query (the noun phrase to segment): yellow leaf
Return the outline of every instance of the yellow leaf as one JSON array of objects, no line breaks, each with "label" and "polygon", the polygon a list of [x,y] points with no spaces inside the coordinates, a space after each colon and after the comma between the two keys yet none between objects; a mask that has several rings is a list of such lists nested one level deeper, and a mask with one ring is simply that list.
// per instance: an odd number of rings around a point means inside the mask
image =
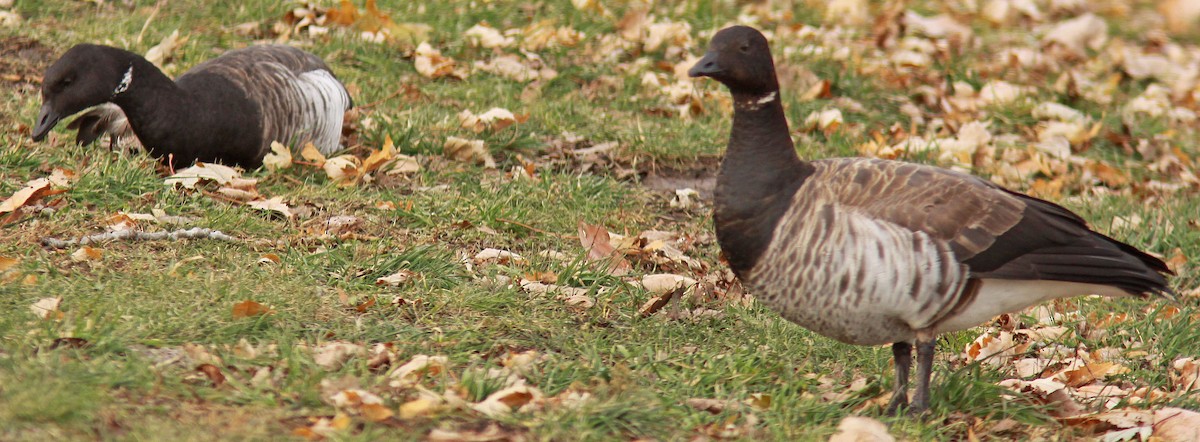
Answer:
[{"label": "yellow leaf", "polygon": [[372,173],[384,164],[394,158],[396,154],[393,141],[389,135],[385,135],[385,140],[381,150],[373,151],[371,155],[363,162],[362,174]]},{"label": "yellow leaf", "polygon": [[302,159],[313,163],[318,167],[322,167],[326,161],[326,157],[317,149],[313,143],[310,142],[305,144],[300,153]]},{"label": "yellow leaf", "polygon": [[759,393],[755,393],[748,397],[744,402],[753,407],[761,410],[765,410],[770,408],[772,401],[772,396],[769,394]]},{"label": "yellow leaf", "polygon": [[386,420],[392,417],[395,413],[389,408],[381,404],[369,403],[371,404],[364,404],[360,407],[363,417],[373,422],[378,422]]},{"label": "yellow leaf", "polygon": [[426,416],[431,414],[437,410],[437,404],[430,400],[424,398],[420,398],[403,404],[399,408],[399,417],[402,419],[411,419],[417,417]]},{"label": "yellow leaf", "polygon": [[349,427],[352,423],[351,418],[346,414],[339,412],[330,422],[330,427],[336,430],[343,430]]}]

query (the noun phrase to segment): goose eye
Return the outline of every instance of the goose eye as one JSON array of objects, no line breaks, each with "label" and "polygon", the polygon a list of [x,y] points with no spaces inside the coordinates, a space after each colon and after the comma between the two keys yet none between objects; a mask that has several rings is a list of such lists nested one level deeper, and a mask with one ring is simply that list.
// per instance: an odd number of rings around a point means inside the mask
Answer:
[{"label": "goose eye", "polygon": [[739,50],[744,53],[749,52],[750,46],[749,44],[745,43],[740,46]]}]

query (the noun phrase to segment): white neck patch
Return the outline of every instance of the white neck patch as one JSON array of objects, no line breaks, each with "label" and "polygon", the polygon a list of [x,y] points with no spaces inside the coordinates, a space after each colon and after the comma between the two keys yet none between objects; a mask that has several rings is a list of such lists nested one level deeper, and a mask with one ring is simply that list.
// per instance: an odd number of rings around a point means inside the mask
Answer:
[{"label": "white neck patch", "polygon": [[774,91],[760,98],[755,103],[760,106],[766,104],[775,100],[777,96],[777,92]]},{"label": "white neck patch", "polygon": [[128,90],[132,82],[133,67],[131,64],[125,72],[121,81],[118,85],[113,91],[112,96],[114,97]]},{"label": "white neck patch", "polygon": [[744,108],[748,110],[757,110],[766,104],[775,101],[777,97],[777,92],[773,91],[757,99],[749,100],[739,104]]}]

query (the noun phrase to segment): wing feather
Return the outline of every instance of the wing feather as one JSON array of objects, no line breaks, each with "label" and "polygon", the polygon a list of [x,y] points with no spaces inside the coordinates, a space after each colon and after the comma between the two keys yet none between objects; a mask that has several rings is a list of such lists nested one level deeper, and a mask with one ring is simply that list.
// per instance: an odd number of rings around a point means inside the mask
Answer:
[{"label": "wing feather", "polygon": [[845,207],[851,207],[869,216],[888,221],[948,243],[960,263],[967,265],[973,277],[1003,279],[1042,279],[1111,285],[1133,294],[1172,294],[1163,275],[1171,273],[1162,261],[1131,246],[1090,230],[1084,220],[1067,209],[1053,203],[1010,191],[970,175],[924,165],[872,159],[832,159],[812,162],[817,168],[810,182],[819,186],[811,194],[826,195]]}]

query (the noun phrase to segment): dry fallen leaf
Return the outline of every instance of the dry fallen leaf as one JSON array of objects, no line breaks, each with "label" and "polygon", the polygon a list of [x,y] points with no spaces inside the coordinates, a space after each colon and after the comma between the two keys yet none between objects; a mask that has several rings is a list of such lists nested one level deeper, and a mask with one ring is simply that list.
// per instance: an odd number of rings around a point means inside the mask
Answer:
[{"label": "dry fallen leaf", "polygon": [[387,376],[391,380],[389,385],[396,388],[407,387],[415,385],[421,376],[427,374],[432,375],[436,375],[442,372],[448,363],[448,358],[444,356],[415,355],[410,361],[392,370]]},{"label": "dry fallen leaf", "polygon": [[257,316],[267,315],[274,312],[267,306],[251,300],[246,300],[233,305],[231,313],[232,317],[236,319]]},{"label": "dry fallen leaf", "polygon": [[489,169],[496,168],[497,164],[486,148],[483,140],[472,140],[449,136],[443,146],[443,151],[445,156],[463,162],[470,162],[480,164]]},{"label": "dry fallen leaf", "polygon": [[226,379],[220,368],[212,364],[205,363],[197,366],[196,370],[204,374],[212,383],[214,387],[219,388],[225,383]]},{"label": "dry fallen leaf", "polygon": [[271,146],[271,151],[263,157],[263,165],[271,172],[288,168],[292,165],[293,157],[289,148],[277,141],[272,141]]},{"label": "dry fallen leaf", "polygon": [[61,297],[48,297],[40,299],[30,306],[30,310],[41,319],[60,319],[63,317],[63,313],[58,309],[62,299]]},{"label": "dry fallen leaf", "polygon": [[452,59],[443,55],[426,42],[419,44],[414,52],[414,67],[420,75],[430,78],[450,77],[460,79],[465,79],[468,75],[465,69],[458,66],[456,62]]},{"label": "dry fallen leaf", "polygon": [[414,279],[418,275],[414,272],[407,269],[402,269],[390,275],[377,278],[375,284],[379,285],[398,286]]},{"label": "dry fallen leaf", "polygon": [[103,258],[103,251],[89,246],[83,246],[71,254],[70,257],[72,261],[77,262],[98,261]]},{"label": "dry fallen leaf", "polygon": [[477,265],[488,263],[501,264],[499,265],[520,264],[527,262],[523,257],[510,251],[492,248],[485,248],[478,253],[472,258],[472,262]]},{"label": "dry fallen leaf", "polygon": [[313,348],[313,358],[315,363],[322,368],[329,370],[335,370],[339,368],[346,362],[354,357],[366,354],[366,349],[361,345],[345,342],[329,342]]},{"label": "dry fallen leaf", "polygon": [[589,260],[601,263],[609,274],[618,276],[626,274],[632,270],[632,266],[617,250],[610,242],[610,234],[603,225],[591,225],[579,220],[578,227],[580,243],[588,253]]},{"label": "dry fallen leaf", "polygon": [[385,135],[385,139],[381,150],[374,150],[363,163],[361,169],[361,175],[372,173],[393,160],[397,154],[395,150],[394,143],[390,135]]},{"label": "dry fallen leaf", "polygon": [[499,417],[515,411],[523,411],[528,407],[533,407],[539,405],[543,401],[544,397],[540,390],[534,387],[523,384],[519,384],[496,391],[480,402],[470,407],[475,410],[490,417]]},{"label": "dry fallen leaf", "polygon": [[440,403],[434,401],[426,398],[419,398],[402,404],[399,408],[399,418],[404,420],[431,415],[440,409]]},{"label": "dry fallen leaf", "polygon": [[860,416],[847,416],[839,423],[836,433],[830,437],[829,442],[890,442],[896,439],[888,433],[887,426],[881,422],[872,418]]},{"label": "dry fallen leaf", "polygon": [[52,190],[52,181],[47,178],[41,178],[30,181],[21,189],[16,192],[7,199],[0,203],[0,213],[14,212],[20,207],[34,203],[46,196],[62,192]]},{"label": "dry fallen leaf", "polygon": [[460,126],[478,133],[487,130],[493,130],[497,131],[505,128],[517,122],[517,118],[512,112],[502,108],[493,108],[480,115],[476,115],[469,110],[465,109],[458,114]]},{"label": "dry fallen leaf", "polygon": [[365,172],[361,172],[361,161],[358,157],[347,154],[331,158],[323,162],[322,167],[330,179],[339,185],[346,186],[355,184],[358,180]]},{"label": "dry fallen leaf", "polygon": [[219,185],[226,185],[232,182],[236,178],[241,178],[241,173],[230,167],[218,164],[197,162],[192,166],[178,171],[164,180],[164,185],[171,186],[179,185],[188,189],[194,189],[201,181],[212,181]]},{"label": "dry fallen leaf", "polygon": [[325,155],[320,152],[313,143],[309,142],[304,145],[300,153],[303,160],[310,162],[319,167],[323,167],[326,160]]},{"label": "dry fallen leaf", "polygon": [[160,43],[150,48],[145,55],[145,59],[151,62],[161,70],[165,70],[165,62],[170,59],[179,48],[188,41],[188,37],[180,37],[178,28],[170,34],[162,39]]},{"label": "dry fallen leaf", "polygon": [[278,213],[287,218],[292,218],[294,215],[289,206],[283,202],[282,197],[274,197],[266,200],[259,200],[251,201],[247,203],[249,207],[264,211]]}]

